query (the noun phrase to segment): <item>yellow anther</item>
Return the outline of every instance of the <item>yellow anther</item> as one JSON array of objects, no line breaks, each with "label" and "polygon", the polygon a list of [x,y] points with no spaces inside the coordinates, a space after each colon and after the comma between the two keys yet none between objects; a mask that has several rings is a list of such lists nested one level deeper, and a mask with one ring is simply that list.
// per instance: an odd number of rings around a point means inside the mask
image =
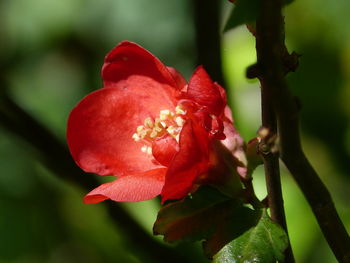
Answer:
[{"label": "yellow anther", "polygon": [[187,114],[186,113],[186,111],[181,107],[183,106],[179,105],[175,107],[175,110],[176,114],[183,115]]},{"label": "yellow anther", "polygon": [[154,128],[150,134],[151,139],[152,138],[156,138],[158,134],[158,133]]},{"label": "yellow anther", "polygon": [[169,115],[170,114],[170,110],[169,110],[165,109],[167,110],[162,110],[160,111],[160,115],[164,114],[165,115]]},{"label": "yellow anther", "polygon": [[160,132],[164,129],[162,128],[157,126],[153,129],[158,133]]},{"label": "yellow anther", "polygon": [[175,121],[178,126],[182,127],[185,121],[182,117],[179,116],[175,118]]},{"label": "yellow anther", "polygon": [[141,147],[141,152],[142,152],[146,153],[147,151],[148,146],[145,145]]},{"label": "yellow anther", "polygon": [[149,117],[145,119],[144,122],[144,126],[149,128],[153,128],[154,124],[151,118]]},{"label": "yellow anther", "polygon": [[138,133],[139,137],[143,139],[144,138],[145,138],[147,134],[147,130],[143,130],[139,132]]},{"label": "yellow anther", "polygon": [[144,121],[144,125],[137,126],[136,131],[132,136],[133,140],[137,142],[142,140],[145,144],[141,147],[141,151],[149,155],[152,155],[152,146],[149,145],[157,138],[162,136],[166,134],[170,135],[178,141],[179,141],[180,132],[186,120],[182,117],[187,113],[182,106],[183,105],[178,105],[175,109],[176,113],[166,109],[159,112],[159,117],[154,119],[148,116]]},{"label": "yellow anther", "polygon": [[151,147],[147,147],[147,154],[152,155],[152,148]]},{"label": "yellow anther", "polygon": [[140,139],[141,139],[137,133],[134,133],[132,137],[134,140],[134,141],[138,142],[136,141],[140,141]]},{"label": "yellow anther", "polygon": [[170,111],[168,110],[161,110],[160,113],[159,118],[160,116],[160,120],[165,121],[163,120],[167,120],[170,114]]},{"label": "yellow anther", "polygon": [[161,125],[162,121],[161,122],[160,118],[156,118],[155,121],[155,126],[158,127],[162,126],[162,123]]},{"label": "yellow anther", "polygon": [[175,127],[173,126],[169,126],[167,129],[168,133],[172,135],[174,135],[175,131]]},{"label": "yellow anther", "polygon": [[137,133],[142,132],[140,131],[144,130],[145,127],[142,125],[138,126],[136,129]]},{"label": "yellow anther", "polygon": [[155,123],[155,125],[154,129],[158,132],[159,132],[164,129],[165,125],[164,127],[163,122],[162,120],[161,122],[159,118],[156,118]]}]

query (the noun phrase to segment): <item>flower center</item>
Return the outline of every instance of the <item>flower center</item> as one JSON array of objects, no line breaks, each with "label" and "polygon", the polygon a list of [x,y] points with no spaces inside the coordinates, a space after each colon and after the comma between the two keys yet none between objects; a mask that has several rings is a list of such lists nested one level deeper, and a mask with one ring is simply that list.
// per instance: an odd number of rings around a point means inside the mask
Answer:
[{"label": "flower center", "polygon": [[141,141],[145,144],[141,147],[141,151],[150,155],[152,155],[152,142],[156,139],[165,135],[168,134],[174,138],[175,138],[178,143],[179,139],[180,133],[185,121],[184,116],[186,113],[181,104],[175,107],[175,113],[167,109],[161,110],[159,116],[153,120],[152,118],[148,117],[144,120],[144,124],[137,127],[135,132],[131,137],[137,142]]}]

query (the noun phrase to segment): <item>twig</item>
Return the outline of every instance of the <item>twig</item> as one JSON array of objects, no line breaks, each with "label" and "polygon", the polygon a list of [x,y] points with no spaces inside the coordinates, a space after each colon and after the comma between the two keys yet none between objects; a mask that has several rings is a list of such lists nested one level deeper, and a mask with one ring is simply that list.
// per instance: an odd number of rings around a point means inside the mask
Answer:
[{"label": "twig", "polygon": [[[262,153],[264,163],[265,175],[268,197],[268,203],[272,220],[276,222],[282,226],[288,236],[288,231],[285,214],[281,182],[280,176],[279,159],[278,155],[272,151],[269,150],[266,154]],[[277,133],[277,125],[276,116],[272,104],[272,97],[268,87],[265,81],[265,75],[261,74],[259,78],[261,85],[261,99],[262,121],[262,127],[268,131],[267,137],[262,139],[262,144],[267,145],[266,139],[274,137]],[[262,29],[260,26],[262,22],[259,18],[256,23],[257,25],[256,44],[258,63],[260,66],[261,58],[260,49],[261,41],[260,34]],[[294,263],[295,261],[290,242],[289,245],[285,252],[285,258],[284,262],[289,263]]]},{"label": "twig", "polygon": [[338,215],[330,195],[328,191],[307,159],[302,149],[299,132],[298,109],[294,99],[287,86],[282,69],[281,50],[286,48],[280,44],[284,43],[283,28],[283,18],[281,13],[282,5],[281,0],[263,0],[261,4],[260,28],[257,33],[260,38],[260,46],[258,50],[260,58],[258,61],[259,67],[266,83],[266,88],[271,95],[271,101],[277,117],[281,148],[281,158],[284,162],[298,184],[311,207],[321,229],[328,243],[339,262],[350,262],[350,240],[345,228]]},{"label": "twig", "polygon": [[221,52],[220,21],[220,1],[206,0],[194,0],[193,3],[193,10],[195,19],[197,55],[198,59],[197,64],[203,65],[208,72],[211,77],[221,85],[225,88],[225,85],[222,70]]}]

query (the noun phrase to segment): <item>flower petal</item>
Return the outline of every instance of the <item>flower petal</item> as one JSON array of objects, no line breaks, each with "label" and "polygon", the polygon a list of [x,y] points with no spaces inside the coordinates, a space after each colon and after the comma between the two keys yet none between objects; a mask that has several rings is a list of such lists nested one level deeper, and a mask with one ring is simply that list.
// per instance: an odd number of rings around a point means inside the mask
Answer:
[{"label": "flower petal", "polygon": [[179,146],[177,142],[172,136],[168,135],[164,137],[154,141],[152,145],[152,151],[153,155],[157,161],[161,164],[165,166],[169,166],[175,155],[178,151],[179,150]]},{"label": "flower petal", "polygon": [[172,75],[176,83],[178,88],[180,89],[178,90],[182,90],[187,84],[187,82],[182,75],[178,72],[177,71],[175,68],[171,67],[167,67],[167,68]]},{"label": "flower petal", "polygon": [[140,150],[143,145],[143,142],[135,142],[132,137],[136,130],[137,126],[142,125],[144,121],[147,117],[156,118],[159,114],[160,110],[167,109],[174,111],[174,103],[167,92],[161,84],[146,77],[138,76],[132,76],[119,88],[106,88],[95,91],[84,98],[72,111],[69,117],[67,131],[67,138],[69,147],[72,155],[77,164],[85,171],[95,173],[102,175],[115,175],[120,176],[138,173],[159,167],[160,165],[154,163],[153,156],[144,153]]},{"label": "flower petal", "polygon": [[160,194],[162,188],[164,184],[164,179],[166,171],[166,168],[162,168],[145,172],[145,173],[121,177],[112,182],[106,183],[96,188],[89,193],[84,197],[84,203],[97,203],[109,199],[120,202],[134,202],[152,199],[153,198]]},{"label": "flower petal", "polygon": [[223,119],[224,130],[224,134],[227,135],[225,139],[221,141],[224,146],[230,151],[234,154],[236,151],[240,151],[244,152],[244,141],[243,139],[235,128],[233,124],[232,114],[230,109],[227,105],[225,108],[225,116]]},{"label": "flower petal", "polygon": [[193,74],[189,82],[187,93],[187,97],[192,100],[203,106],[206,106],[210,112],[218,116],[222,113],[225,105],[220,91],[217,84],[213,83],[210,77],[202,66],[199,66]]},{"label": "flower petal", "polygon": [[227,105],[227,98],[226,91],[222,86],[215,82],[214,81],[214,86],[216,87],[220,94],[223,101],[224,105]]},{"label": "flower petal", "polygon": [[161,83],[167,84],[173,87],[176,87],[176,82],[166,66],[157,58],[149,52],[140,46],[134,43],[126,41],[124,41],[119,44],[105,57],[105,61],[102,70],[102,76],[104,81],[105,87],[110,87],[115,82],[126,79],[132,75],[140,75],[149,77]]},{"label": "flower petal", "polygon": [[224,133],[226,136],[226,138],[220,142],[230,151],[237,162],[237,171],[240,176],[244,178],[246,176],[247,168],[246,170],[247,162],[247,161],[244,148],[244,141],[243,139],[235,128],[233,124],[231,113],[231,110],[226,105],[225,112],[225,116],[223,124],[224,126]]},{"label": "flower petal", "polygon": [[180,136],[180,150],[175,156],[168,169],[164,186],[161,194],[163,202],[169,199],[178,199],[183,197],[191,191],[194,183],[198,176],[206,171],[208,163],[208,134],[203,127],[189,120],[188,120],[183,127]]}]

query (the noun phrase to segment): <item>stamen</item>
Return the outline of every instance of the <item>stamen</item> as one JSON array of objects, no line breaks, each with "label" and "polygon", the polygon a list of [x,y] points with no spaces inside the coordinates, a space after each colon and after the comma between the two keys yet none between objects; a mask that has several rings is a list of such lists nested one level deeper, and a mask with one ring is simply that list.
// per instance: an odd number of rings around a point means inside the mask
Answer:
[{"label": "stamen", "polygon": [[156,138],[158,134],[158,133],[154,128],[150,134],[151,139],[152,138]]},{"label": "stamen", "polygon": [[152,155],[152,148],[148,146],[145,145],[141,147],[141,151],[144,153],[146,153],[150,155]]},{"label": "stamen", "polygon": [[137,143],[138,140],[139,142],[141,138],[140,137],[137,133],[134,133],[132,137]]},{"label": "stamen", "polygon": [[163,129],[164,127],[163,123],[166,123],[162,121],[161,122],[160,118],[156,118],[155,121],[155,127]]},{"label": "stamen", "polygon": [[178,143],[181,130],[185,122],[184,116],[186,112],[181,104],[175,107],[175,113],[167,109],[160,111],[158,118],[152,119],[151,117],[147,117],[144,121],[144,125],[137,126],[136,131],[132,136],[133,140],[137,142],[142,141],[145,143],[141,148],[141,152],[146,153],[149,155],[152,155],[152,142],[158,137],[168,134],[175,138]]},{"label": "stamen", "polygon": [[166,129],[167,131],[170,135],[174,135],[175,131],[175,127],[171,126],[170,126]]},{"label": "stamen", "polygon": [[154,130],[158,133],[160,133],[162,130],[163,129],[159,127],[155,127]]},{"label": "stamen", "polygon": [[145,145],[141,147],[141,151],[145,153],[147,152],[147,150],[148,146]]},{"label": "stamen", "polygon": [[145,126],[141,125],[137,127],[136,130],[138,133],[142,131],[144,128],[144,127]]},{"label": "stamen", "polygon": [[160,120],[164,121],[164,120],[168,119],[169,114],[170,116],[170,111],[168,110],[161,110],[160,113]]},{"label": "stamen", "polygon": [[175,112],[176,114],[185,115],[186,113],[187,112],[183,109],[182,105],[179,105],[175,107]]},{"label": "stamen", "polygon": [[137,134],[141,137],[140,138],[144,139],[145,138],[147,134],[147,130],[143,130],[141,131]]},{"label": "stamen", "polygon": [[175,118],[175,121],[178,126],[182,127],[184,123],[184,119],[181,117],[179,116]]},{"label": "stamen", "polygon": [[152,148],[151,147],[147,147],[147,154],[152,155]]},{"label": "stamen", "polygon": [[144,126],[149,128],[153,128],[153,124],[154,126],[153,122],[150,117],[149,117],[145,119],[144,122]]}]

